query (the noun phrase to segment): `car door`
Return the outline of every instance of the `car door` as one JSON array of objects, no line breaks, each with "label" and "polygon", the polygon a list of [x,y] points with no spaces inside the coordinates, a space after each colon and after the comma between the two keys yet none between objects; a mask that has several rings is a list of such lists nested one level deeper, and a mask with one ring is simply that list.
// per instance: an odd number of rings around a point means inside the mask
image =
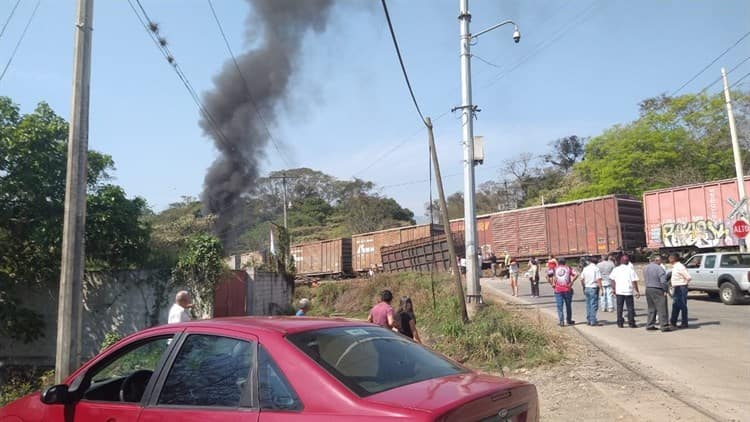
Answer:
[{"label": "car door", "polygon": [[699,267],[694,269],[693,279],[691,280],[690,285],[692,289],[705,290],[717,290],[716,277],[717,277],[716,273],[717,255],[713,254],[706,254],[701,261]]},{"label": "car door", "polygon": [[691,283],[690,281],[691,288],[700,284],[699,279],[701,276],[701,268],[704,257],[703,255],[695,255],[686,261],[684,265],[685,265],[687,271],[691,277]]},{"label": "car door", "polygon": [[[322,420],[302,413],[304,407],[302,402],[285,375],[278,366],[269,352],[264,346],[259,347],[257,371],[258,405],[260,409],[260,422],[280,422],[311,421]],[[332,420],[330,416],[327,420]]]},{"label": "car door", "polygon": [[165,364],[165,369],[161,372],[147,403],[138,420],[142,422],[210,422],[227,421],[258,422],[258,412],[254,374],[255,370],[258,342],[256,337],[233,331],[212,329],[200,331],[187,331],[180,339],[175,351]]},{"label": "car door", "polygon": [[[137,422],[142,409],[141,400],[153,374],[166,359],[173,334],[164,334],[138,340],[114,350],[71,383],[71,387],[81,386],[85,388],[80,399],[69,406],[71,411],[63,420],[77,422],[94,422],[98,421]],[[63,405],[54,405],[55,409],[50,409],[50,415],[63,411]]]}]

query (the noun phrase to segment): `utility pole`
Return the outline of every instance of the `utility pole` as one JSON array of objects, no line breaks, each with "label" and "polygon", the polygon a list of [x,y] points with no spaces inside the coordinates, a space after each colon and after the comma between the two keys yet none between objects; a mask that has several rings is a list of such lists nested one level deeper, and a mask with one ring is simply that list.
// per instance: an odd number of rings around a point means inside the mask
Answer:
[{"label": "utility pole", "polygon": [[[738,202],[743,201],[746,197],[743,171],[741,155],[737,134],[736,125],[731,100],[727,77],[726,71],[722,67],[721,72],[723,81],[724,91],[730,129],[730,133],[733,151],[734,160],[736,172],[738,191]],[[744,246],[742,241],[740,241],[740,252],[747,252],[748,248],[746,243],[748,239],[745,239]],[[745,208],[748,210],[749,206]],[[741,216],[737,218],[742,218]]]},{"label": "utility pole", "polygon": [[466,323],[469,321],[464,293],[453,240],[448,213],[447,205],[443,188],[442,178],[434,141],[433,128],[432,123],[430,118],[426,116],[425,121],[428,131],[428,138],[430,151],[435,174],[440,206],[441,221],[445,230],[452,272],[453,272],[456,286],[456,291],[461,308],[463,322]]},{"label": "utility pole", "polygon": [[282,195],[284,203],[283,212],[284,228],[288,230],[288,213],[287,209],[288,205],[287,194],[287,179],[297,179],[297,177],[293,177],[289,176],[285,173],[280,176],[269,176],[269,179],[278,179],[282,180],[282,186],[283,188]]},{"label": "utility pole", "polygon": [[74,47],[73,88],[68,146],[66,188],[63,226],[62,255],[58,310],[55,375],[56,382],[61,383],[79,365],[80,355],[82,291],[85,257],[85,247],[84,242],[85,228],[87,173],[88,131],[93,13],[93,0],[78,0]]},{"label": "utility pole", "polygon": [[479,272],[477,266],[476,229],[475,191],[473,123],[474,113],[474,106],[472,102],[471,73],[471,61],[470,45],[472,37],[469,30],[471,18],[468,7],[468,0],[460,0],[460,8],[459,18],[460,26],[460,42],[461,86],[462,138],[464,163],[464,214],[466,269],[466,279],[467,291],[465,300],[472,305],[482,304],[481,288],[479,280]]}]

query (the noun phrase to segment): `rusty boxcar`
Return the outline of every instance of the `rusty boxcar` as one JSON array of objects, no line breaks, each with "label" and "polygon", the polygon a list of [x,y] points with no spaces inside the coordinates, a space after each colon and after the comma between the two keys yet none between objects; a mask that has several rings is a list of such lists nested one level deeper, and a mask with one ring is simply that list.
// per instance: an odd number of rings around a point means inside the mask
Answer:
[{"label": "rusty boxcar", "polygon": [[352,274],[352,241],[349,237],[336,239],[319,241],[315,241],[292,245],[290,251],[293,258],[296,269],[296,274],[304,276],[344,276]]},{"label": "rusty boxcar", "polygon": [[382,269],[381,247],[389,246],[444,233],[443,227],[433,224],[424,224],[396,228],[367,233],[353,235],[351,239],[353,271],[362,273],[372,269]]},{"label": "rusty boxcar", "polygon": [[[649,191],[642,194],[645,214],[645,229],[648,247],[653,249],[666,248],[709,248],[738,246],[738,240],[732,233],[733,219],[728,218],[733,208],[729,201],[736,202],[739,198],[736,178]],[[750,177],[745,177],[744,182],[746,192],[750,192]]]},{"label": "rusty boxcar", "polygon": [[[483,256],[488,256],[492,252],[499,253],[493,249],[494,245],[491,224],[491,218],[493,214],[485,214],[476,217],[477,241],[478,248],[481,250]],[[451,232],[463,239],[465,227],[463,218],[450,220],[450,224]]]},{"label": "rusty boxcar", "polygon": [[631,251],[645,246],[645,238],[643,230],[643,210],[641,202],[631,197],[618,195],[607,196],[519,209],[491,214],[490,218],[494,250],[498,254],[508,253],[515,258],[522,259],[533,257],[544,257],[550,255],[567,257],[604,254],[620,250]]},{"label": "rusty boxcar", "polygon": [[[436,235],[436,236],[413,240],[390,246],[385,246],[381,248],[381,253],[383,264],[383,270],[387,272],[411,271],[422,272],[430,272],[431,270],[442,271],[449,271],[451,266],[450,255],[448,248],[448,242],[446,234]],[[464,247],[463,243],[457,242],[454,235],[454,241],[456,249],[456,256],[464,256]]]}]

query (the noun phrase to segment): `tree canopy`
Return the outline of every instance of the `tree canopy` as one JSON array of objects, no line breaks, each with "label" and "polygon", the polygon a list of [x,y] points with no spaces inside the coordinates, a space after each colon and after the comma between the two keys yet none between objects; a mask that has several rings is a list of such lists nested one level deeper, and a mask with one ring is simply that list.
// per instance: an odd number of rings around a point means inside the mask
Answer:
[{"label": "tree canopy", "polygon": [[[24,114],[8,97],[0,97],[0,310],[0,335],[30,341],[41,333],[41,320],[34,311],[21,306],[16,287],[23,285],[56,285],[59,279],[60,269],[67,149],[68,124],[45,103],[40,103],[32,113]],[[141,218],[147,204],[140,198],[128,199],[121,188],[109,183],[109,171],[113,169],[113,162],[110,156],[90,151],[88,157],[88,188],[86,237],[87,268],[132,268],[142,264],[149,240],[149,227]]]}]

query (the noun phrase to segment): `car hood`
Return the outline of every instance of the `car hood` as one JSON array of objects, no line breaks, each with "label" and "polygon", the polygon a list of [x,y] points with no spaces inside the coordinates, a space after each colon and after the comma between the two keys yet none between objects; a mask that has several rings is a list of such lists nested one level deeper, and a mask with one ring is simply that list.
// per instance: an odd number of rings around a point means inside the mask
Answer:
[{"label": "car hood", "polygon": [[[23,397],[11,402],[0,408],[0,420],[19,421],[29,422],[40,421],[44,418],[45,406],[40,400],[40,393],[36,392]],[[17,417],[21,419],[15,419],[14,417]]]},{"label": "car hood", "polygon": [[507,416],[515,420],[513,412],[524,413],[525,417],[536,416],[538,403],[535,385],[522,381],[472,373],[463,373],[424,381],[404,386],[367,397],[367,401],[393,406],[424,411],[444,417],[443,421],[462,420],[473,420],[508,412]]}]

